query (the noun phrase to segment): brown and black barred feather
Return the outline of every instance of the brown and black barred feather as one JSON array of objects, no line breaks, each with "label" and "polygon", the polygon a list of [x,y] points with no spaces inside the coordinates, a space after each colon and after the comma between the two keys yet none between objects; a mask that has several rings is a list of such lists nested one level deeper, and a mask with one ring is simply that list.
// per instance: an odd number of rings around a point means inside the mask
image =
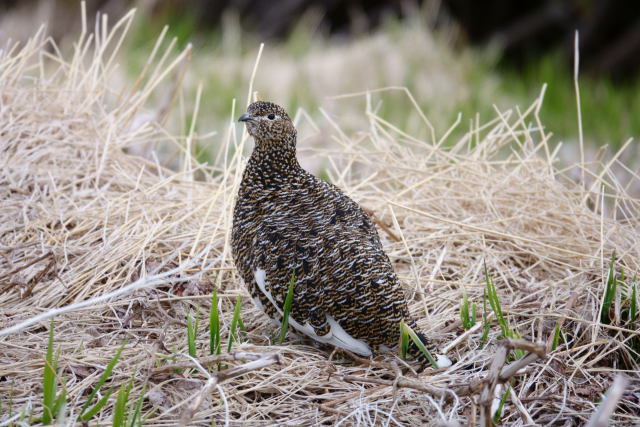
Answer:
[{"label": "brown and black barred feather", "polygon": [[[300,331],[320,341],[340,346],[365,356],[371,355],[380,346],[395,347],[399,339],[399,324],[402,319],[415,330],[415,321],[411,318],[403,292],[370,218],[359,205],[334,186],[305,171],[296,160],[296,130],[284,109],[272,103],[259,101],[251,104],[240,120],[246,123],[248,131],[255,141],[255,147],[244,172],[233,215],[232,250],[235,263],[256,304],[273,319],[280,320],[291,276],[295,273],[295,285],[290,324]],[[435,354],[437,349],[431,342],[423,338],[428,349]],[[439,360],[445,366],[447,358],[442,356]]]}]

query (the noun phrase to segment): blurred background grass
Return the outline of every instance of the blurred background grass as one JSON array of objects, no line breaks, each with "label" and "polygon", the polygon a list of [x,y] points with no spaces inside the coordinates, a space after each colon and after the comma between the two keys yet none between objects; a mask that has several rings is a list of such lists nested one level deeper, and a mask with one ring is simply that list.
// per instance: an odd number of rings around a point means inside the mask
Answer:
[{"label": "blurred background grass", "polygon": [[[547,84],[541,115],[545,127],[555,135],[554,140],[565,142],[564,158],[578,155],[576,144],[578,132],[575,95],[572,78],[573,34],[576,28],[582,32],[580,85],[585,142],[592,152],[606,143],[615,151],[629,138],[640,135],[640,81],[637,76],[640,42],[638,5],[632,2],[602,1],[569,1],[479,2],[456,0],[405,2],[391,0],[332,2],[289,0],[279,2],[228,0],[214,1],[154,1],[98,0],[87,3],[89,17],[106,12],[113,23],[131,7],[138,8],[138,17],[121,59],[127,79],[138,74],[163,27],[169,25],[169,35],[177,39],[176,50],[192,43],[193,53],[181,106],[185,113],[181,131],[187,130],[198,84],[202,84],[203,93],[197,130],[200,135],[224,131],[230,118],[232,99],[238,100],[235,116],[244,108],[249,78],[260,42],[266,43],[255,87],[262,99],[270,99],[295,112],[301,107],[313,121],[324,121],[320,109],[337,118],[346,131],[355,131],[366,125],[364,96],[336,100],[335,96],[392,86],[408,88],[436,129],[436,136],[441,136],[461,113],[461,124],[454,132],[462,135],[476,119],[481,123],[495,117],[494,103],[501,111],[517,106],[526,108]],[[61,46],[73,41],[80,29],[80,3],[73,1],[1,1],[0,37],[25,40],[42,22],[48,22],[49,31]],[[396,90],[372,94],[370,102],[379,115],[417,137],[430,138],[430,134],[404,93]],[[199,141],[200,159],[205,160],[215,151],[206,140]],[[322,143],[310,136],[309,144]]]}]

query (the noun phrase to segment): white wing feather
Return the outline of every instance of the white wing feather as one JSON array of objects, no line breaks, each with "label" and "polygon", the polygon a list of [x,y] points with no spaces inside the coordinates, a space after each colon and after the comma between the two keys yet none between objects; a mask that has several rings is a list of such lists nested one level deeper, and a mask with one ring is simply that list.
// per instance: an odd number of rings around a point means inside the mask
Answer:
[{"label": "white wing feather", "polygon": [[[312,326],[307,323],[303,326],[289,315],[289,322],[295,329],[320,342],[343,348],[357,354],[364,356],[371,356],[372,352],[368,344],[349,335],[338,323],[332,316],[327,315],[327,320],[330,326],[330,330],[326,335],[320,336],[316,334]],[[281,316],[283,313],[276,303],[273,297],[266,287],[266,271],[262,269],[258,269],[254,272],[254,276],[260,290],[267,298],[276,309]],[[259,307],[262,308],[260,303]]]}]

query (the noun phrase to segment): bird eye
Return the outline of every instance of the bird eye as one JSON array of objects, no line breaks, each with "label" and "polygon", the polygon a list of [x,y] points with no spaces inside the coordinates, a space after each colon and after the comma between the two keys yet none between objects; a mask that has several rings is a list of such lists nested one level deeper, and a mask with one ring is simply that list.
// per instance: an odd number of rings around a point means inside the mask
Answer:
[{"label": "bird eye", "polygon": [[272,113],[267,116],[269,118],[267,119],[274,120],[276,116],[274,116],[276,115]]}]

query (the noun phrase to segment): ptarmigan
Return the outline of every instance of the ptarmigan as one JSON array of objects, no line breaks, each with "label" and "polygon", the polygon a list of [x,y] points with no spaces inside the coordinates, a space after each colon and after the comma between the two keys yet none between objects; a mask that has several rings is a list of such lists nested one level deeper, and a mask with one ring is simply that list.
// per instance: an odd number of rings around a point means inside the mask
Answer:
[{"label": "ptarmigan", "polygon": [[[245,169],[233,213],[232,252],[235,264],[256,305],[274,320],[280,320],[291,277],[295,273],[294,297],[289,322],[295,329],[320,342],[334,345],[364,356],[370,356],[381,347],[394,348],[399,342],[399,326],[402,319],[417,332],[415,321],[411,318],[402,288],[384,251],[377,232],[368,214],[356,203],[335,186],[316,177],[302,168],[296,158],[296,129],[284,109],[270,102],[259,101],[252,104],[240,118],[255,141],[255,146]],[[434,357],[438,350],[424,335],[418,334]],[[446,356],[439,355],[436,362],[442,367],[452,364]],[[420,358],[417,346],[409,351]]]}]

